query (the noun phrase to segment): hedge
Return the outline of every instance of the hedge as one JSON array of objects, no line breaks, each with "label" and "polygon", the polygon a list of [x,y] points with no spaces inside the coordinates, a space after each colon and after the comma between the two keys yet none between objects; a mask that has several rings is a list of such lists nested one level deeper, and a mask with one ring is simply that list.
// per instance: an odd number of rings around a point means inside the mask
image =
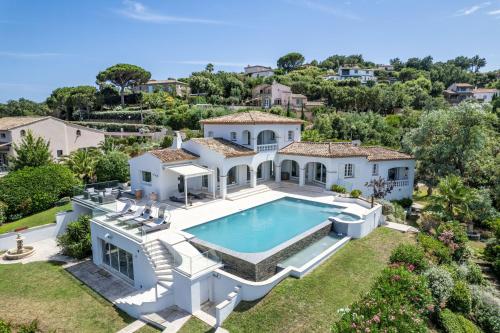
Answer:
[{"label": "hedge", "polygon": [[71,195],[73,187],[77,185],[79,182],[70,169],[63,165],[54,164],[37,167],[28,167],[15,171],[9,173],[0,179],[0,201],[5,203],[8,206],[6,212],[8,220],[11,220],[36,213],[53,207],[60,198]]},{"label": "hedge", "polygon": [[150,110],[145,110],[143,111],[97,111],[89,113],[89,119],[102,120],[119,120],[128,121],[130,120],[141,121],[141,113],[143,117],[153,112]]},{"label": "hedge", "polygon": [[99,122],[77,121],[72,123],[87,127],[105,130],[111,132],[120,132],[122,128],[125,132],[138,132],[142,129],[147,129],[154,132],[160,131],[162,128],[161,126],[149,125],[138,124],[126,123]]},{"label": "hedge", "polygon": [[442,328],[445,333],[481,333],[482,331],[472,322],[466,318],[461,315],[454,313],[448,309],[446,309],[441,312],[439,317]]}]

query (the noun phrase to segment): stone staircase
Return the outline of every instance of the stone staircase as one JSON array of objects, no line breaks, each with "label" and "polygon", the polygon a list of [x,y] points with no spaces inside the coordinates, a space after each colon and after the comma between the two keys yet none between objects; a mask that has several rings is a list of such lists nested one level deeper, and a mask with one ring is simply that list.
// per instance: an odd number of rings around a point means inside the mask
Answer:
[{"label": "stone staircase", "polygon": [[158,284],[168,289],[172,287],[173,283],[172,267],[173,265],[173,257],[164,245],[160,241],[156,239],[146,243],[143,246],[144,251],[154,270],[158,281]]},{"label": "stone staircase", "polygon": [[226,199],[232,201],[233,201],[253,195],[266,192],[271,190],[280,186],[278,183],[267,182],[266,184],[260,184],[253,188],[246,188],[239,190],[234,191],[233,193],[229,193],[226,195]]}]

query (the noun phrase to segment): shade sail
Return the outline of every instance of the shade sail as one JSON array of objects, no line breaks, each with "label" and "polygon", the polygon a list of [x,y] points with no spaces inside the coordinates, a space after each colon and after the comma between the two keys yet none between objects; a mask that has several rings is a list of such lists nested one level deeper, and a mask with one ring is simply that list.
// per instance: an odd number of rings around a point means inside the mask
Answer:
[{"label": "shade sail", "polygon": [[166,167],[171,171],[183,176],[186,178],[188,178],[206,175],[211,175],[214,171],[201,166],[193,164],[188,164],[186,165],[181,165]]}]

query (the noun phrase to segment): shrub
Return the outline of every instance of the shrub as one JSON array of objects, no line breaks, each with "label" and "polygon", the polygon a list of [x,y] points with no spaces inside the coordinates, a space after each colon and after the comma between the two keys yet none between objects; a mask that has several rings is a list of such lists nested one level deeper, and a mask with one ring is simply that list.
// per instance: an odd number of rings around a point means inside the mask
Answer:
[{"label": "shrub", "polygon": [[131,132],[138,132],[142,131],[147,132],[153,132],[160,131],[162,127],[161,126],[149,125],[138,124],[122,123],[100,122],[90,122],[78,121],[76,122],[72,122],[79,125],[87,127],[105,130],[111,132],[118,132],[122,131]]},{"label": "shrub", "polygon": [[434,233],[441,223],[441,220],[433,214],[429,212],[423,212],[420,216],[417,222],[420,227],[421,230],[428,233]]},{"label": "shrub", "polygon": [[0,333],[11,333],[11,328],[10,324],[7,323],[1,320],[0,321]]},{"label": "shrub", "polygon": [[445,309],[440,313],[439,318],[440,324],[443,329],[444,333],[481,333],[481,330],[472,322],[461,315],[460,314],[456,314],[449,310],[450,309]]},{"label": "shrub", "polygon": [[482,284],[483,282],[483,277],[481,268],[476,264],[470,261],[467,264],[468,271],[467,272],[466,278],[469,283],[474,284]]},{"label": "shrub", "polygon": [[8,208],[6,204],[1,201],[0,202],[0,226],[6,221],[7,217],[7,210]]},{"label": "shrub", "polygon": [[342,186],[337,184],[333,184],[331,188],[332,191],[334,192],[341,193],[345,193],[347,192],[346,188]]},{"label": "shrub", "polygon": [[471,310],[472,303],[471,294],[470,290],[466,282],[461,280],[456,282],[454,286],[451,294],[448,301],[449,308],[455,311],[460,312],[464,314],[469,314]]},{"label": "shrub", "polygon": [[394,210],[394,206],[390,201],[384,200],[380,200],[380,204],[382,204],[382,214],[385,215],[394,215],[395,209]]},{"label": "shrub", "polygon": [[492,263],[492,268],[498,279],[500,279],[500,233],[497,229],[496,233],[496,237],[489,240],[488,241],[486,247],[484,251],[484,255],[486,260]]},{"label": "shrub", "polygon": [[55,204],[55,206],[63,206],[71,202],[71,200],[69,196],[65,197],[64,197],[58,200]]},{"label": "shrub", "polygon": [[340,319],[332,328],[333,333],[350,332],[427,332],[425,317],[433,308],[431,304],[432,297],[427,287],[424,277],[412,273],[402,266],[397,268],[386,268],[374,284],[371,291],[359,301],[354,303],[349,310],[345,311]]},{"label": "shrub", "polygon": [[62,247],[62,253],[69,256],[79,259],[82,259],[88,256],[92,253],[92,249],[90,229],[90,216],[84,215],[79,217],[77,221],[69,223],[65,233],[59,236],[57,239],[58,246]]},{"label": "shrub", "polygon": [[495,333],[500,332],[500,308],[498,305],[498,300],[493,295],[491,290],[487,290],[483,287],[479,286],[471,286],[473,316],[478,325],[487,333]]},{"label": "shrub", "polygon": [[31,323],[26,325],[22,325],[18,328],[17,332],[20,333],[36,333],[41,332],[39,329],[39,323],[37,319],[36,319],[31,322]]},{"label": "shrub", "polygon": [[452,291],[454,287],[454,282],[452,277],[450,273],[445,269],[438,267],[432,267],[426,271],[425,271],[424,275],[427,279],[429,287],[434,298],[441,307],[443,307],[450,296]]},{"label": "shrub", "polygon": [[0,179],[0,200],[7,204],[7,216],[9,220],[14,215],[26,216],[53,207],[56,202],[62,197],[71,195],[73,187],[80,182],[66,166],[57,164],[52,164],[47,166],[35,167],[28,167],[17,171],[11,172]]},{"label": "shrub", "polygon": [[404,222],[406,219],[406,211],[403,207],[398,204],[393,204],[394,210],[394,216],[398,222]]},{"label": "shrub", "polygon": [[97,161],[96,166],[96,174],[98,182],[116,180],[120,182],[124,182],[128,181],[129,177],[129,173],[128,156],[122,152],[116,151],[111,151],[111,152],[101,155]]},{"label": "shrub", "polygon": [[435,238],[431,236],[421,233],[417,236],[417,240],[419,244],[424,250],[428,257],[434,262],[438,264],[444,264],[452,262],[452,251],[441,242]]},{"label": "shrub", "polygon": [[411,207],[413,203],[413,200],[410,198],[403,198],[403,199],[391,201],[394,203],[398,204],[404,208],[406,209]]},{"label": "shrub", "polygon": [[168,135],[164,136],[160,144],[161,147],[163,148],[167,148],[171,147],[173,143],[173,140],[172,136],[166,136]]},{"label": "shrub", "polygon": [[466,232],[462,226],[455,222],[456,223],[443,223],[438,227],[437,232],[438,239],[444,244],[452,250],[452,254],[454,259],[458,261],[465,259],[469,253],[468,252],[466,246],[468,239]]},{"label": "shrub", "polygon": [[390,257],[390,262],[403,264],[411,269],[417,272],[421,272],[427,268],[428,266],[423,250],[419,247],[415,245],[409,244],[401,244],[393,250]]},{"label": "shrub", "polygon": [[357,189],[355,189],[350,192],[350,196],[353,198],[358,198],[362,195],[362,191]]},{"label": "shrub", "polygon": [[135,121],[140,122],[143,116],[144,117],[151,113],[151,110],[137,111],[125,110],[127,111],[101,111],[91,112],[89,115],[89,119],[102,120],[118,120],[132,122],[130,121]]}]

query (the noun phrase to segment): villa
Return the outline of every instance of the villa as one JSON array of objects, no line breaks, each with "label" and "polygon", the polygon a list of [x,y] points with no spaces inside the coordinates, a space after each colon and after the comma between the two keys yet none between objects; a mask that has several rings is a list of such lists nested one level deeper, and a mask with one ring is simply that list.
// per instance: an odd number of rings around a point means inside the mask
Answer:
[{"label": "villa", "polygon": [[361,146],[360,142],[340,143],[314,143],[301,141],[301,120],[255,111],[250,111],[202,120],[204,136],[183,142],[178,132],[171,148],[150,151],[130,160],[130,188],[109,183],[89,185],[73,199],[73,215],[91,214],[93,263],[134,288],[134,292],[115,300],[115,304],[134,317],[175,306],[195,315],[213,325],[220,325],[241,300],[251,301],[261,298],[286,277],[293,276],[300,278],[311,271],[353,238],[364,237],[382,223],[381,205],[336,194],[330,190],[335,183],[349,190],[358,189],[368,198],[372,190],[364,185],[373,178],[384,177],[394,187],[387,199],[401,199],[412,195],[415,161],[411,156],[386,148]]}]

